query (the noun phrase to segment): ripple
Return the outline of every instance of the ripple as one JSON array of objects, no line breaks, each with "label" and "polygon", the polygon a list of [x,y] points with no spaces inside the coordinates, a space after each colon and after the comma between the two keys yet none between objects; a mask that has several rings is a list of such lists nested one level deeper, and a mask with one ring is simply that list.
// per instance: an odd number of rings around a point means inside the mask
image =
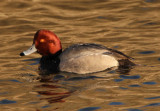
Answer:
[{"label": "ripple", "polygon": [[113,102],[109,103],[109,105],[123,105],[125,103],[119,102]]},{"label": "ripple", "polygon": [[13,79],[12,80],[8,80],[13,82],[24,83],[17,80]]},{"label": "ripple", "polygon": [[101,19],[107,19],[107,17],[103,16],[99,16],[96,18]]},{"label": "ripple", "polygon": [[5,82],[9,81],[12,82],[22,83],[24,82],[21,82],[15,79],[7,80],[3,80],[5,79],[1,80],[0,81]]},{"label": "ripple", "polygon": [[0,92],[0,95],[4,95],[9,93],[8,92]]},{"label": "ripple", "polygon": [[45,105],[45,106],[40,107],[42,108],[47,108],[51,106],[49,105]]},{"label": "ripple", "polygon": [[55,75],[53,79],[56,80],[62,79],[66,77],[62,75]]},{"label": "ripple", "polygon": [[119,82],[123,81],[123,79],[114,79],[115,82]]},{"label": "ripple", "polygon": [[73,77],[66,80],[69,81],[74,81],[87,79],[93,79],[98,78],[102,78],[104,77],[91,76],[86,76],[88,77],[84,76],[86,77]]},{"label": "ripple", "polygon": [[125,75],[120,75],[119,77],[123,79],[139,79],[140,77],[140,75],[127,76]]},{"label": "ripple", "polygon": [[160,96],[156,96],[158,97],[154,97],[144,98],[147,99],[159,99],[160,97]]},{"label": "ripple", "polygon": [[23,60],[24,61],[35,61],[32,63],[28,65],[35,65],[39,64],[40,58],[33,58],[35,59],[31,59]]},{"label": "ripple", "polygon": [[[159,20],[160,16],[159,11],[160,1],[154,0],[141,0],[143,1],[135,0],[89,0],[60,0],[56,1],[48,0],[45,1],[41,0],[28,0],[24,1],[18,0],[2,0],[0,7],[0,23],[1,35],[0,54],[1,64],[0,62],[1,70],[1,90],[0,94],[2,97],[0,101],[2,108],[4,107],[10,109],[16,108],[20,110],[36,110],[38,106],[43,110],[54,110],[57,104],[61,104],[57,110],[64,107],[66,111],[70,111],[74,110],[73,107],[67,106],[72,102],[76,110],[80,111],[117,110],[124,109],[130,111],[140,111],[141,107],[145,105],[150,105],[144,110],[150,110],[151,107],[156,108],[157,111],[159,107],[153,107],[158,105],[159,99],[159,87],[154,87],[159,85],[159,77],[156,75],[159,74],[159,65],[154,64],[159,64],[160,60],[159,51],[160,32],[159,30],[160,24]],[[35,31],[42,28],[52,30],[60,37],[63,47],[64,48],[72,44],[85,42],[86,43],[96,43],[104,45],[110,48],[117,49],[130,56],[136,58],[135,62],[139,64],[147,64],[143,67],[136,67],[131,70],[128,75],[117,75],[117,70],[108,73],[100,72],[97,74],[78,75],[66,73],[61,73],[48,77],[46,81],[37,79],[32,84],[32,78],[37,78],[38,75],[37,68],[33,68],[39,63],[38,55],[27,56],[24,58],[17,58],[17,57],[21,50],[26,49],[32,42]],[[12,105],[12,103],[16,103],[16,107]],[[145,95],[141,99],[140,95]],[[102,75],[103,79],[98,77]],[[23,105],[26,103],[32,103],[30,104]],[[125,105],[121,105],[123,101]],[[148,66],[155,66],[153,68]],[[29,59],[31,58],[37,58],[35,59]],[[103,101],[109,101],[106,103]],[[109,103],[114,105],[108,105]]]},{"label": "ripple", "polygon": [[27,3],[23,2],[17,2],[13,1],[15,2],[8,2],[8,4],[4,6],[12,9],[13,7],[13,9],[17,8],[21,10],[22,8],[26,8],[30,6],[32,6]]},{"label": "ripple", "polygon": [[29,102],[31,103],[27,103],[30,104],[38,104],[40,102]]},{"label": "ripple", "polygon": [[150,85],[154,85],[158,83],[154,82],[150,81],[151,82],[143,82],[143,84]]},{"label": "ripple", "polygon": [[99,107],[86,107],[88,108],[84,108],[77,111],[93,111],[101,108]]},{"label": "ripple", "polygon": [[88,9],[83,7],[79,7],[72,5],[65,5],[67,4],[64,5],[60,4],[62,5],[57,5],[58,8],[62,8],[64,10],[69,10],[74,11],[72,10],[77,11],[87,11]]},{"label": "ripple", "polygon": [[142,111],[144,110],[136,109],[127,109],[127,111]]},{"label": "ripple", "polygon": [[0,104],[11,104],[16,103],[16,101],[8,100],[6,99],[4,99],[0,101]]},{"label": "ripple", "polygon": [[152,103],[150,104],[145,106],[145,107],[152,106],[160,106],[160,103]]},{"label": "ripple", "polygon": [[157,0],[145,0],[145,2],[149,2],[150,3],[151,2],[155,2]]},{"label": "ripple", "polygon": [[129,89],[124,87],[119,87],[119,88],[124,90]]},{"label": "ripple", "polygon": [[157,59],[160,61],[160,58]]},{"label": "ripple", "polygon": [[141,87],[141,86],[136,84],[134,85],[129,85],[129,87]]},{"label": "ripple", "polygon": [[152,54],[156,52],[154,51],[144,51],[140,52],[137,53],[141,54]]}]

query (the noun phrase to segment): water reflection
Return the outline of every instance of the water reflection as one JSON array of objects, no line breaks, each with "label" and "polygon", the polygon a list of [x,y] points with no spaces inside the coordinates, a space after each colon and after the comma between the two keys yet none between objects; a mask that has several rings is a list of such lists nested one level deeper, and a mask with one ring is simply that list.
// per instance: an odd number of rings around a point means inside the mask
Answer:
[{"label": "water reflection", "polygon": [[[61,102],[65,102],[65,101],[64,99],[71,95],[75,90],[73,91],[74,90],[70,90],[64,87],[65,86],[56,85],[58,82],[58,80],[54,81],[56,80],[52,80],[54,79],[50,77],[52,76],[48,77],[51,79],[45,79],[44,81],[44,77],[41,81],[43,84],[36,86],[35,87],[36,91],[40,97],[40,100],[46,100],[50,103]],[[43,89],[45,90],[40,90],[40,91],[37,89]],[[40,95],[44,96],[46,96],[42,98]],[[64,89],[66,91],[60,91]]]},{"label": "water reflection", "polygon": [[62,99],[69,97],[67,96],[71,96],[69,95],[73,92],[68,92],[60,93],[49,91],[39,91],[37,92],[41,95],[51,96],[52,97],[42,98],[39,100],[46,100],[50,103],[60,102],[64,102],[66,101]]},{"label": "water reflection", "polygon": [[[139,79],[140,77],[139,75],[135,75],[133,76],[129,74],[130,72],[133,68],[129,67],[118,67],[118,69],[116,68],[107,69],[106,71],[99,72],[91,74],[84,75],[67,73],[62,73],[64,72],[45,74],[40,72],[39,77],[38,75],[37,80],[43,84],[36,86],[34,86],[35,92],[37,92],[38,95],[37,96],[42,100],[48,101],[49,104],[58,103],[64,103],[68,101],[64,101],[75,93],[83,91],[85,92],[88,88],[93,87],[98,79],[102,79],[104,82],[107,77],[108,79],[107,74],[119,74],[119,77],[123,79],[115,79],[115,82],[120,82],[124,80],[125,79]],[[88,84],[90,83],[85,83],[83,86],[82,84],[79,86],[73,83],[71,85],[70,82],[78,82],[79,85],[80,81],[87,81],[85,80],[89,81],[92,80],[92,85]],[[91,111],[101,108],[99,107],[86,107],[88,108],[83,108],[78,111]],[[24,61],[27,61],[34,62],[28,65],[35,65],[37,66],[38,61],[39,63],[39,58],[35,58],[37,59],[28,59]],[[121,102],[113,102],[109,104],[112,105],[123,105],[123,103]],[[40,108],[48,108],[51,106],[49,105],[45,105]],[[103,73],[105,74],[105,76],[101,76],[98,74]],[[101,90],[105,90],[106,93],[106,90],[102,88]],[[98,91],[98,89],[95,90]],[[132,87],[131,85],[130,87]]]}]

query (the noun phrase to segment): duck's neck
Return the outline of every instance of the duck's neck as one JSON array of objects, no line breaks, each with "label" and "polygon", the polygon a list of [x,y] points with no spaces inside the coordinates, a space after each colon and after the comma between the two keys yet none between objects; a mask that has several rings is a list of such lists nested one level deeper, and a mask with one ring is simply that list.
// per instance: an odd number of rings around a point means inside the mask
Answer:
[{"label": "duck's neck", "polygon": [[59,57],[62,52],[62,49],[60,50],[56,53],[54,55],[42,56],[41,60],[40,61],[40,67],[39,65],[40,74],[48,74],[55,73],[59,72],[59,66],[58,68],[60,61]]},{"label": "duck's neck", "polygon": [[51,54],[46,56],[42,56],[43,59],[56,59],[58,57],[60,57],[58,56],[62,53],[62,49],[59,50],[59,51],[54,54]]}]

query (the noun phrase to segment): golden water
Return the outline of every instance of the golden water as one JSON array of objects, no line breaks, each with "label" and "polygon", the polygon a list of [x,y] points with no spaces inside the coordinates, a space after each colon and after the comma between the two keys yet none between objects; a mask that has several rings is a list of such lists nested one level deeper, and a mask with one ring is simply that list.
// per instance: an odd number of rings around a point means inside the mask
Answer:
[{"label": "golden water", "polygon": [[[156,0],[1,0],[0,7],[0,89],[0,110],[3,111],[124,111],[158,111],[160,108],[160,33],[160,1]],[[19,53],[31,46],[34,33],[40,29],[47,29],[55,32],[62,42],[63,48],[76,43],[97,43],[123,52],[131,57],[135,58],[134,62],[139,65],[131,70],[128,75],[119,74],[115,72],[104,72],[88,75],[78,75],[66,73],[62,73],[52,78],[52,81],[43,81],[37,80],[38,74],[37,70],[39,57],[41,56],[36,53],[25,57],[19,57]]]}]

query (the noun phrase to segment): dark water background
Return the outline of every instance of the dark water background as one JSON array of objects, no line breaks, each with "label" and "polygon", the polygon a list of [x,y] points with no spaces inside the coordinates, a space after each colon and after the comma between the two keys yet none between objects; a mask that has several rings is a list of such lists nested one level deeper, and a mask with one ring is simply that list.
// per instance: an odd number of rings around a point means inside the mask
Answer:
[{"label": "dark water background", "polygon": [[[160,1],[156,0],[22,0],[1,0],[0,7],[0,86],[0,110],[3,111],[158,111],[160,108]],[[76,43],[98,43],[123,52],[131,57],[135,58],[134,62],[139,65],[133,68],[128,75],[120,74],[114,71],[104,72],[88,75],[79,75],[64,73],[52,77],[52,81],[43,81],[37,80],[38,74],[37,70],[39,57],[41,56],[36,53],[25,57],[19,57],[20,52],[27,49],[32,43],[34,33],[40,29],[48,29],[55,32],[57,36],[59,36],[62,42],[63,48]]]}]

